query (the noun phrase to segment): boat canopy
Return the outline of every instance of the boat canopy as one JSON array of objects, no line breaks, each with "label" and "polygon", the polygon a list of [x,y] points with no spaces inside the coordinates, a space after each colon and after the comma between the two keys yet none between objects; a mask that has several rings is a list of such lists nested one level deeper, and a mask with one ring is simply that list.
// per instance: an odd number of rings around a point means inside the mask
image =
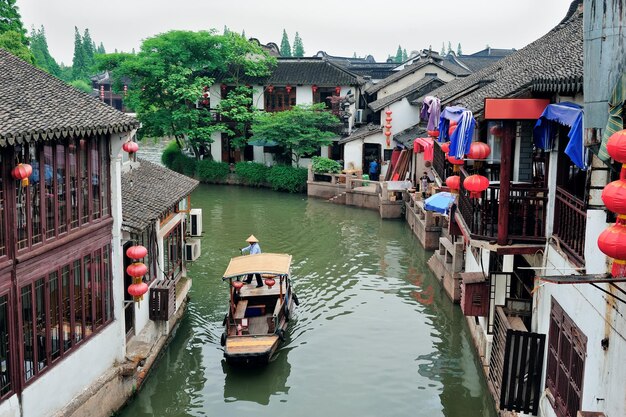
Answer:
[{"label": "boat canopy", "polygon": [[223,276],[223,280],[253,273],[280,275],[289,275],[291,260],[292,256],[288,254],[268,253],[262,253],[260,254],[248,255],[231,258],[230,262]]}]

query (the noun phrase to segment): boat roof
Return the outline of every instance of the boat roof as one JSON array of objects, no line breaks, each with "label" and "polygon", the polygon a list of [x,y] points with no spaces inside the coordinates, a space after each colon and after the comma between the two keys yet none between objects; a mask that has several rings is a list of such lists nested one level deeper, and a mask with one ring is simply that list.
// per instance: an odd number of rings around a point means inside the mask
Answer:
[{"label": "boat roof", "polygon": [[252,273],[270,274],[279,275],[289,275],[291,260],[292,256],[288,254],[268,253],[263,253],[259,254],[249,255],[231,258],[230,262],[222,278],[227,279]]}]

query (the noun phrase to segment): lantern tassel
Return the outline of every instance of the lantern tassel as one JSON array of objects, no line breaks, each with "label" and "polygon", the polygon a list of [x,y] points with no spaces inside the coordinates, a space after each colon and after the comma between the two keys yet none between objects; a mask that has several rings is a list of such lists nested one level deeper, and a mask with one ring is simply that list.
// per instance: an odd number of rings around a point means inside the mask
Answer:
[{"label": "lantern tassel", "polygon": [[615,259],[614,258],[612,267],[611,274],[613,278],[619,278],[626,277],[626,260],[623,260]]},{"label": "lantern tassel", "polygon": [[21,180],[21,183],[22,187],[27,187],[29,185],[29,181],[28,178],[25,178]]}]

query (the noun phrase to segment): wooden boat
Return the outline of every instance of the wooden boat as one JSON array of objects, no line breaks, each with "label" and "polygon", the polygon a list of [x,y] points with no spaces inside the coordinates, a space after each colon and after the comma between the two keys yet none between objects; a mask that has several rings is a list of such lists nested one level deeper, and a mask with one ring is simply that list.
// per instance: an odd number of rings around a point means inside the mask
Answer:
[{"label": "wooden boat", "polygon": [[[291,255],[286,254],[264,253],[232,258],[223,276],[223,280],[228,282],[230,287],[230,296],[229,309],[224,320],[225,330],[222,335],[221,342],[226,360],[229,364],[240,365],[266,365],[279,345],[283,341],[289,318],[298,300],[291,287],[290,276]],[[249,274],[261,274],[265,285],[257,288],[257,283],[254,277],[249,285],[243,282]]]}]

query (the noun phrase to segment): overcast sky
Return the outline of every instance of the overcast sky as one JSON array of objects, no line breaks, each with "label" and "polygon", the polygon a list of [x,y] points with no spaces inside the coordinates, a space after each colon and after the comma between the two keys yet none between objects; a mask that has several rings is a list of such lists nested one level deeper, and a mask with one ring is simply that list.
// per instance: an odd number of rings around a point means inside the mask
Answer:
[{"label": "overcast sky", "polygon": [[468,54],[481,50],[488,44],[493,48],[521,48],[548,32],[564,17],[571,0],[400,0],[383,1],[363,0],[342,1],[338,0],[79,0],[16,0],[27,30],[44,25],[51,54],[59,61],[71,65],[73,53],[74,25],[82,32],[88,27],[92,38],[98,45],[101,41],[108,52],[138,50],[142,40],[173,29],[192,30],[216,29],[221,33],[225,25],[237,32],[245,31],[247,37],[256,37],[263,43],[274,42],[280,45],[283,29],[287,31],[291,45],[296,31],[302,37],[306,56],[314,55],[319,49],[336,56],[373,55],[377,61],[384,61],[389,54],[394,55],[399,44],[408,51],[431,48],[440,52],[443,43],[451,42],[454,51],[461,42],[463,54]]}]

